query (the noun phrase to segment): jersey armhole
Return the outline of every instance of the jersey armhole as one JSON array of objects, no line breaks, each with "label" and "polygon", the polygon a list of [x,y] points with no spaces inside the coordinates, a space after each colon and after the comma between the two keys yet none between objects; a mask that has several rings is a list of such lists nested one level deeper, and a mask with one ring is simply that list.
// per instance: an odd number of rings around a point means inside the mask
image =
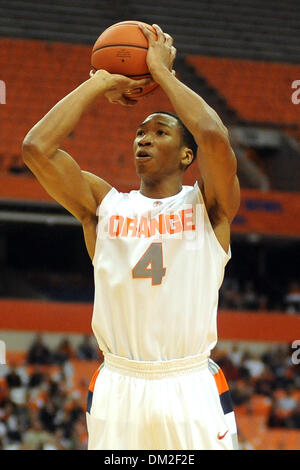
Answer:
[{"label": "jersey armhole", "polygon": [[[98,222],[99,224],[99,217],[101,216],[101,212],[103,214],[110,203],[113,197],[119,194],[119,192],[115,189],[117,188],[112,187],[104,197],[98,207],[96,213]],[[92,260],[92,264],[95,268],[95,262],[96,258],[98,255],[99,246],[98,239],[98,226],[96,229],[96,239],[95,250],[94,255]]]},{"label": "jersey armhole", "polygon": [[119,192],[115,189],[117,188],[112,187],[104,197],[99,205],[98,205],[96,214],[99,216],[99,213],[106,207],[110,200],[115,194],[119,194]]},{"label": "jersey armhole", "polygon": [[204,207],[205,215],[209,229],[210,230],[221,253],[225,261],[225,264],[230,260],[231,256],[231,247],[229,243],[229,245],[228,252],[226,252],[222,246],[217,238],[211,223],[209,217],[207,210],[202,192],[199,186],[198,181],[195,182],[194,188],[199,191],[200,198],[202,203]]}]

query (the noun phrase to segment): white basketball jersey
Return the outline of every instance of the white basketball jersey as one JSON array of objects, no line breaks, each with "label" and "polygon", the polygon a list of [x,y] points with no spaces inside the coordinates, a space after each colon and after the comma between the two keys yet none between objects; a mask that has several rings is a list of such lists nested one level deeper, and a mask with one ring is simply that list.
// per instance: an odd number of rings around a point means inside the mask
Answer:
[{"label": "white basketball jersey", "polygon": [[210,223],[197,182],[194,186],[183,186],[180,192],[173,196],[161,199],[154,199],[143,196],[139,190],[121,194],[113,187],[99,206],[96,249],[93,261],[95,284],[95,295],[92,327],[100,348],[104,353],[108,352],[134,360],[159,361],[181,358],[198,354],[208,355],[217,342],[217,318],[218,292],[224,277],[224,268],[230,257],[230,252],[226,254],[217,239]]}]

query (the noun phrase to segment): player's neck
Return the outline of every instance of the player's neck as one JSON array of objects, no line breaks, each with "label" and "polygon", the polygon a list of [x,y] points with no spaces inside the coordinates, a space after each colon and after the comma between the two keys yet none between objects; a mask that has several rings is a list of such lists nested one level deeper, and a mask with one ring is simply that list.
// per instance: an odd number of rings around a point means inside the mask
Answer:
[{"label": "player's neck", "polygon": [[156,182],[144,180],[141,180],[140,190],[141,194],[147,197],[155,199],[160,199],[168,197],[175,195],[181,191],[182,187],[182,181],[175,181],[177,182],[167,180]]}]

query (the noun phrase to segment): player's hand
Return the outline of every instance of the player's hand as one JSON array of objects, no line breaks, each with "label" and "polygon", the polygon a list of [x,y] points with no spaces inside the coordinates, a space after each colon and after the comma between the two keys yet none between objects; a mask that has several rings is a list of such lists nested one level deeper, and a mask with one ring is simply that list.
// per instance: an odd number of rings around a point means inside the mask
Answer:
[{"label": "player's hand", "polygon": [[124,95],[129,92],[136,88],[142,87],[152,82],[150,78],[138,80],[133,80],[125,76],[117,74],[111,74],[104,70],[100,70],[96,71],[90,70],[90,77],[94,80],[99,80],[102,86],[105,85],[104,95],[110,103],[116,104],[120,104],[124,106],[132,106],[139,102]]},{"label": "player's hand", "polygon": [[159,80],[159,72],[163,70],[168,70],[174,74],[173,68],[173,64],[176,56],[176,50],[173,44],[173,38],[168,34],[163,32],[161,28],[157,25],[152,25],[156,31],[157,35],[157,41],[153,35],[143,24],[139,24],[140,28],[148,40],[148,44],[147,63],[149,70],[154,80],[158,82]]}]

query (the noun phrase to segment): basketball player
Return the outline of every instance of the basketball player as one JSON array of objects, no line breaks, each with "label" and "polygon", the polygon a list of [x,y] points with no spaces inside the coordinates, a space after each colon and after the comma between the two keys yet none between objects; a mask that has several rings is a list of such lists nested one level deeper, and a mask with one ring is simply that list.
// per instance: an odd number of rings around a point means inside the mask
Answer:
[{"label": "basketball player", "polygon": [[[217,342],[216,320],[219,289],[223,279],[225,266],[230,258],[230,225],[239,207],[239,185],[236,175],[236,159],[230,145],[227,131],[219,117],[202,98],[177,79],[172,70],[176,53],[172,38],[155,25],[157,41],[141,26],[149,42],[147,62],[151,75],[164,91],[173,105],[176,115],[156,111],[139,124],[133,146],[135,166],[141,181],[139,190],[124,194],[99,177],[81,170],[71,156],[59,149],[62,142],[74,128],[85,110],[96,98],[105,97],[111,102],[127,106],[135,104],[134,100],[123,95],[137,87],[147,84],[147,80],[136,81],[101,70],[97,72],[53,107],[45,117],[33,127],[24,140],[23,149],[24,161],[51,196],[66,208],[82,223],[87,249],[94,266],[95,296],[92,328],[106,360],[91,381],[87,416],[89,435],[89,449],[176,449],[191,450],[233,449],[232,430],[235,426],[232,411],[226,404],[227,384],[218,368],[208,356]],[[193,186],[182,186],[183,173],[197,156],[201,177]]]}]

